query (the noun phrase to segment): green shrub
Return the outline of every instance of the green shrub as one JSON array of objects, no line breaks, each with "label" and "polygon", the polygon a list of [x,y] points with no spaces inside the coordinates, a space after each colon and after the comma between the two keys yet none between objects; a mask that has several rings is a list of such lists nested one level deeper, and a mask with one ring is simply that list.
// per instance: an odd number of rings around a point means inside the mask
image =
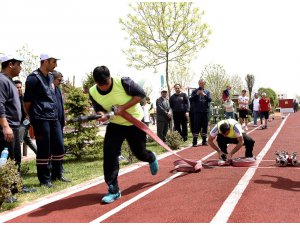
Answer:
[{"label": "green shrub", "polygon": [[166,142],[169,147],[174,150],[179,149],[179,146],[180,148],[182,138],[178,131],[168,131],[167,135],[166,136]]},{"label": "green shrub", "polygon": [[22,190],[22,181],[20,176],[18,172],[17,166],[16,166],[14,161],[8,159],[7,163],[4,166],[0,167],[0,206],[1,206],[4,200],[10,196]]}]

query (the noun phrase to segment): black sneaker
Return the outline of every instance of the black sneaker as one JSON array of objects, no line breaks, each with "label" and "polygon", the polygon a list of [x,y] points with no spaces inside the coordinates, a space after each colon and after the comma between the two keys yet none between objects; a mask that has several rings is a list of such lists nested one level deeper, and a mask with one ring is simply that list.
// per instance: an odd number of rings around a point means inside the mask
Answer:
[{"label": "black sneaker", "polygon": [[208,142],[206,141],[204,142],[202,142],[203,147],[204,146],[208,146]]},{"label": "black sneaker", "polygon": [[36,188],[30,188],[25,185],[23,185],[22,188],[22,192],[25,193],[31,193],[36,192]]},{"label": "black sneaker", "polygon": [[43,187],[51,188],[55,186],[50,182],[45,182],[47,183],[40,183],[40,186]]}]

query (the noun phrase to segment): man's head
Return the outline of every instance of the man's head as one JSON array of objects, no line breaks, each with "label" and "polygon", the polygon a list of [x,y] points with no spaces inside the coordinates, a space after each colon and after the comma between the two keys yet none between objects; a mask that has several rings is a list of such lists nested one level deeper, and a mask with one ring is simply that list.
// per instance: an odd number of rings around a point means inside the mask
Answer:
[{"label": "man's head", "polygon": [[266,93],[264,91],[261,95],[264,100],[266,97]]},{"label": "man's head", "polygon": [[105,91],[109,89],[111,85],[111,78],[109,69],[105,66],[99,66],[95,68],[93,72],[93,78],[96,83],[98,88],[103,91]]},{"label": "man's head", "polygon": [[47,73],[49,72],[53,72],[53,71],[57,66],[57,60],[59,60],[58,58],[54,57],[51,55],[42,53],[41,55],[40,53],[41,68],[43,68]]},{"label": "man's head", "polygon": [[247,91],[246,90],[242,90],[242,96],[245,96]]},{"label": "man's head", "polygon": [[226,137],[229,133],[230,131],[230,125],[228,123],[224,123],[220,125],[220,130],[222,135]]},{"label": "man's head", "polygon": [[19,80],[14,80],[14,82],[19,94],[19,96],[22,96],[22,82]]},{"label": "man's head", "polygon": [[146,97],[146,101],[149,102],[150,102],[150,98],[148,97]]},{"label": "man's head", "polygon": [[181,90],[181,85],[180,84],[176,84],[174,85],[174,89],[176,93],[176,94],[180,94]]},{"label": "man's head", "polygon": [[161,91],[161,96],[165,98],[167,97],[167,94],[168,92],[166,88],[163,88]]},{"label": "man's head", "polygon": [[53,70],[52,74],[54,79],[54,80],[53,82],[55,87],[59,87],[59,86],[63,81],[63,76],[59,71]]},{"label": "man's head", "polygon": [[198,82],[199,87],[202,87],[203,90],[205,87],[206,81],[205,80],[201,78]]},{"label": "man's head", "polygon": [[12,78],[18,76],[22,69],[21,64],[23,60],[22,60],[17,57],[16,57],[9,55],[1,54],[0,57],[1,68],[2,72],[5,72],[8,76]]},{"label": "man's head", "polygon": [[256,99],[258,98],[258,94],[256,92],[254,95],[255,100]]}]

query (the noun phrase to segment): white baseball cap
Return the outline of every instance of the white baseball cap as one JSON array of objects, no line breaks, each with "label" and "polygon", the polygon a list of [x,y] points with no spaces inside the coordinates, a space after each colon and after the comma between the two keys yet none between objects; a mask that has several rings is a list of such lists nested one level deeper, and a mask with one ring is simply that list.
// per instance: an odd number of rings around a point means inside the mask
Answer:
[{"label": "white baseball cap", "polygon": [[0,63],[3,63],[7,61],[13,60],[13,59],[17,61],[23,62],[24,60],[19,57],[11,56],[13,55],[0,54]]},{"label": "white baseball cap", "polygon": [[43,54],[40,54],[40,59],[41,61],[46,60],[52,58],[58,60],[60,60],[58,58],[54,57],[51,55],[45,53],[41,53]]}]

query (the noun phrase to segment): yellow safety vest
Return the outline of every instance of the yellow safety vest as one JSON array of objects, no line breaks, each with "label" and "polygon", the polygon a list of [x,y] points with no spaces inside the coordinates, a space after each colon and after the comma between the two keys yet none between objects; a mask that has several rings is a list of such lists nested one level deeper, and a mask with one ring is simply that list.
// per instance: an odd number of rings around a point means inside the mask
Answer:
[{"label": "yellow safety vest", "polygon": [[229,133],[226,137],[231,138],[237,138],[234,132],[234,125],[239,123],[236,120],[232,119],[225,119],[227,120],[223,120],[217,123],[219,133],[221,134],[220,127],[221,125],[225,123],[229,124],[230,128],[230,132]]},{"label": "yellow safety vest", "polygon": [[[114,78],[112,79],[113,85],[113,87],[111,91],[107,94],[106,95],[102,95],[98,92],[96,84],[89,89],[89,92],[93,99],[107,111],[111,111],[111,107],[115,105],[123,105],[129,102],[133,97],[133,96],[128,95],[125,91],[122,85],[121,78]],[[142,108],[140,104],[136,104],[125,111],[127,111],[127,112],[140,121],[143,117],[143,112]],[[110,122],[121,125],[129,126],[133,124],[129,122],[122,117],[118,115],[116,115],[116,116],[112,118]]]}]

